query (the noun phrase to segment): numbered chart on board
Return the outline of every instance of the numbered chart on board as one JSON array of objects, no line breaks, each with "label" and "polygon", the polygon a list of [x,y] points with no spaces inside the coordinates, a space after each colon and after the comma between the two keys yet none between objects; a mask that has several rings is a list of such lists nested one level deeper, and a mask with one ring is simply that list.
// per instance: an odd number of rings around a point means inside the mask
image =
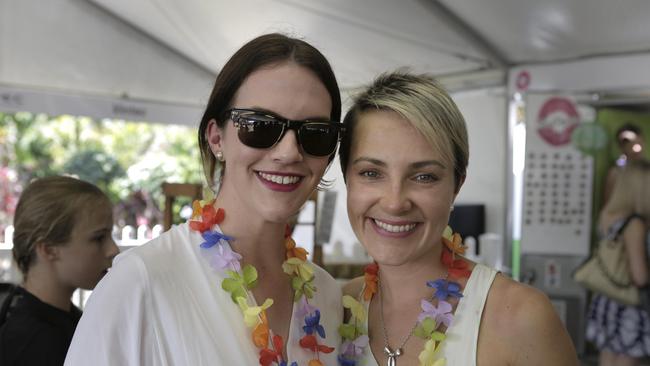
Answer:
[{"label": "numbered chart on board", "polygon": [[526,160],[523,216],[522,225],[529,226],[562,227],[564,232],[571,236],[580,237],[584,234],[585,215],[589,215],[589,203],[591,192],[591,158],[578,152],[550,152],[542,150],[527,152]]},{"label": "numbered chart on board", "polygon": [[521,221],[522,229],[522,251],[528,253],[551,254],[586,255],[589,251],[591,228],[592,187],[593,177],[593,158],[578,149],[572,139],[572,134],[585,122],[579,107],[568,97],[548,95],[529,95],[526,104],[526,152],[524,170],[522,213]]}]

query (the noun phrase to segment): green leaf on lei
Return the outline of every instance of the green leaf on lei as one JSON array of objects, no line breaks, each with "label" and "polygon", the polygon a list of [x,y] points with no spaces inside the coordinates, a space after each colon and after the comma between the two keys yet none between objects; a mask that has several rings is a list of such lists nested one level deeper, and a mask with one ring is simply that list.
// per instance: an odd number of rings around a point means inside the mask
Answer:
[{"label": "green leaf on lei", "polygon": [[344,340],[353,340],[357,338],[359,336],[365,334],[365,332],[359,327],[355,327],[354,324],[341,324],[338,329],[338,331],[341,336]]},{"label": "green leaf on lei", "polygon": [[233,302],[237,303],[237,298],[240,297],[246,298],[246,292],[244,286],[244,281],[240,274],[236,272],[232,271],[227,271],[226,273],[228,277],[223,280],[221,284],[223,290],[231,294]]},{"label": "green leaf on lei", "polygon": [[249,290],[255,287],[257,283],[258,275],[257,271],[255,267],[249,264],[243,267],[243,279],[244,283]]},{"label": "green leaf on lei", "polygon": [[420,322],[414,331],[414,335],[425,340],[430,339],[435,330],[437,326],[435,320],[430,317],[426,317],[422,322]]},{"label": "green leaf on lei", "polygon": [[298,301],[303,295],[308,298],[312,298],[317,288],[312,284],[313,277],[305,282],[300,276],[296,276],[292,278],[292,287],[295,292],[294,301]]}]

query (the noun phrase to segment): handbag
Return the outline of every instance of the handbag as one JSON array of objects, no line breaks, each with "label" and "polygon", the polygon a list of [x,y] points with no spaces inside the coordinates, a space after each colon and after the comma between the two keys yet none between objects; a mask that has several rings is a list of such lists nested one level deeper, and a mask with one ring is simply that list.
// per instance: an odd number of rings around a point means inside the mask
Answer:
[{"label": "handbag", "polygon": [[596,249],[593,254],[574,271],[573,275],[573,279],[579,284],[594,292],[598,293],[625,304],[630,305],[640,305],[639,290],[631,281],[627,259],[627,255],[621,233],[633,217],[637,217],[635,214],[625,219],[621,227],[613,232],[605,236],[600,240]]}]

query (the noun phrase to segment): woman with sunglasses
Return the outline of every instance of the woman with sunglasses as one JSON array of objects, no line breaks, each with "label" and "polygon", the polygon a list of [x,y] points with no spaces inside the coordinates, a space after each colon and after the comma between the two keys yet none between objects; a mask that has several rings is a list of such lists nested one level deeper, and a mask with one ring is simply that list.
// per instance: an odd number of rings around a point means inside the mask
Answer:
[{"label": "woman with sunglasses", "polygon": [[515,282],[485,266],[468,261],[461,256],[464,249],[459,236],[450,234],[447,224],[453,204],[465,180],[469,152],[465,121],[451,97],[429,76],[400,72],[381,76],[355,99],[344,120],[346,131],[340,150],[341,165],[347,186],[348,212],[353,230],[375,262],[366,268],[365,276],[351,281],[344,289],[343,305],[350,310],[346,323],[340,328],[344,341],[339,350],[340,365],[439,366],[540,365],[569,366],[578,365],[577,357],[567,333],[546,296],[535,290]]},{"label": "woman with sunglasses", "polygon": [[287,234],[287,221],[297,213],[316,188],[333,157],[342,131],[339,123],[341,104],[338,86],[330,66],[322,54],[306,42],[277,34],[269,34],[252,40],[235,53],[219,73],[199,129],[198,138],[207,179],[211,186],[217,186],[215,200],[195,203],[193,217],[188,223],[175,227],[149,243],[120,255],[105,280],[101,282],[89,300],[66,360],[66,365],[331,365],[337,363],[333,347],[339,343],[337,328],[342,316],[339,287],[331,276],[306,260],[306,252],[297,246]]}]

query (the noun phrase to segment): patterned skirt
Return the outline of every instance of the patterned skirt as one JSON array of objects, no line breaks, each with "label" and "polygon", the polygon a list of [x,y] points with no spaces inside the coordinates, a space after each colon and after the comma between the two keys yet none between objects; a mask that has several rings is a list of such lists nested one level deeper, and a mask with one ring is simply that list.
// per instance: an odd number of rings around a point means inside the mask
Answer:
[{"label": "patterned skirt", "polygon": [[621,304],[603,295],[595,295],[590,305],[587,323],[586,339],[595,344],[599,350],[604,350],[637,358],[650,356],[650,317],[647,312],[638,307]]}]

